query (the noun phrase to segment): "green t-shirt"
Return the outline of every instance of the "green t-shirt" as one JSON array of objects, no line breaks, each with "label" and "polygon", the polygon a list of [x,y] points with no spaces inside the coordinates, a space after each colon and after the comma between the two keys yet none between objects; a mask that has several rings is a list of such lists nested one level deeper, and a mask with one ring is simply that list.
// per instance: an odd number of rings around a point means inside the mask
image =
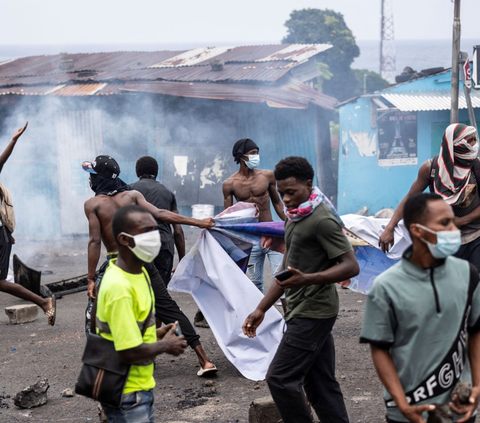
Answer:
[{"label": "green t-shirt", "polygon": [[[117,352],[137,347],[144,343],[153,343],[157,341],[155,323],[148,319],[150,311],[155,309],[154,304],[154,293],[149,287],[148,276],[146,270],[141,274],[131,274],[124,271],[115,265],[116,259],[112,259],[106,271],[100,286],[96,316],[102,322],[107,323],[111,333],[102,332],[97,326],[97,332],[106,339],[113,341]],[[145,366],[132,365],[125,388],[124,394],[142,390],[152,389],[155,385],[153,374],[154,367],[153,363]],[[141,330],[145,321],[150,325],[146,330],[142,340]]]},{"label": "green t-shirt", "polygon": [[[352,250],[352,248],[339,223],[327,205],[321,203],[311,215],[298,222],[287,221],[285,226],[286,258],[286,266],[290,266],[308,274],[324,271],[337,263],[336,258]],[[326,319],[338,315],[339,301],[335,283],[287,289],[285,290],[287,311],[285,315],[285,320],[297,317],[316,319]]]}]

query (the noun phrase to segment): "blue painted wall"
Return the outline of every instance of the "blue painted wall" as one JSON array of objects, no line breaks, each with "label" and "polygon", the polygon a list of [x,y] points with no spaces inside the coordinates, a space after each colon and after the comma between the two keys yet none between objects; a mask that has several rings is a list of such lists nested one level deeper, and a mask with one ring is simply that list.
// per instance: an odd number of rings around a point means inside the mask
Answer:
[{"label": "blue painted wall", "polygon": [[[379,166],[377,157],[378,143],[377,128],[371,128],[371,101],[368,97],[358,99],[339,108],[340,130],[338,193],[338,207],[340,214],[353,213],[366,206],[372,214],[384,208],[395,208],[408,191],[417,174],[422,163],[432,157],[432,152],[438,150],[440,145],[443,131],[449,123],[450,111],[417,112],[417,153],[418,165],[386,166]],[[450,89],[450,72],[447,73],[400,85],[387,91],[391,92],[404,92],[424,90]],[[364,133],[365,137],[376,138],[371,148],[361,153],[352,138],[352,134]],[[466,110],[459,110],[459,122],[468,123],[468,114]],[[476,109],[476,115],[480,116],[480,110]]]}]

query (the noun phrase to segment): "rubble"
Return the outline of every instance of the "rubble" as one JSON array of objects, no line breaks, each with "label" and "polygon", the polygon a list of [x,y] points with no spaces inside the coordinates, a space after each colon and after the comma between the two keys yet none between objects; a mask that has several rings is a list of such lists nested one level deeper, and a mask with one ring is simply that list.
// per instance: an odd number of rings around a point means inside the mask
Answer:
[{"label": "rubble", "polygon": [[461,404],[468,404],[469,402],[469,398],[471,394],[471,389],[472,387],[470,383],[471,382],[465,381],[458,383],[455,387],[452,392],[452,397],[457,394],[458,400]]},{"label": "rubble", "polygon": [[5,308],[5,312],[9,319],[10,324],[14,325],[26,323],[35,321],[38,316],[38,307],[34,304],[29,304],[27,305],[18,305],[10,306]]},{"label": "rubble", "polygon": [[47,379],[42,379],[33,385],[27,387],[15,395],[14,400],[14,404],[18,407],[27,409],[37,407],[46,404],[48,401],[47,392],[50,386]]},{"label": "rubble", "polygon": [[395,211],[394,209],[388,208],[384,208],[386,209],[382,209],[375,214],[374,217],[377,218],[391,219]]},{"label": "rubble", "polygon": [[428,411],[428,416],[427,423],[453,423],[453,415],[448,404],[434,404],[436,408],[432,411]]},{"label": "rubble", "polygon": [[74,393],[73,389],[69,388],[68,388],[64,390],[63,390],[61,395],[63,396],[61,397],[74,397],[75,394]]},{"label": "rubble", "polygon": [[250,404],[249,413],[249,423],[278,423],[283,422],[274,402],[271,396],[266,397],[257,399]]}]

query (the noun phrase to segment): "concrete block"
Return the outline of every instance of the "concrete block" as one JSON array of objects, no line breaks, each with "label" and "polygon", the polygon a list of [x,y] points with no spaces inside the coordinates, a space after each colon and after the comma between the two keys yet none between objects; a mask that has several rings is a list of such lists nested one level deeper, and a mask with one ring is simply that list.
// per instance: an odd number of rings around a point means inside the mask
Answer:
[{"label": "concrete block", "polygon": [[35,321],[38,316],[38,307],[34,304],[27,305],[17,305],[4,308],[6,314],[9,318],[10,324],[14,325],[19,324]]},{"label": "concrete block", "polygon": [[283,421],[277,409],[272,397],[270,396],[257,399],[250,404],[249,413],[249,423],[279,423]]},{"label": "concrete block", "polygon": [[14,400],[14,404],[18,407],[27,409],[37,407],[46,404],[48,400],[47,392],[50,386],[47,379],[42,379],[33,385],[27,387],[15,395]]}]

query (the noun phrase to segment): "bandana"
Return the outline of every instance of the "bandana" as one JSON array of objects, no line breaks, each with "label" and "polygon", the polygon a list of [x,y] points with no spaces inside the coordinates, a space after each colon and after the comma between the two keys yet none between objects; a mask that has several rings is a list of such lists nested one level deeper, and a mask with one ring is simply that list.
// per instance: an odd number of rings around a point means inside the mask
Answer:
[{"label": "bandana", "polygon": [[465,137],[478,133],[474,127],[461,124],[451,124],[446,129],[443,137],[435,173],[434,188],[435,193],[441,195],[448,204],[454,206],[459,204],[464,200],[465,191],[469,181],[472,167],[477,157],[477,153],[471,149],[473,148],[465,141]]},{"label": "bandana", "polygon": [[345,226],[340,216],[331,202],[319,189],[318,187],[313,187],[312,192],[308,200],[300,205],[295,209],[289,210],[284,206],[284,212],[290,222],[298,222],[308,216],[312,214],[316,207],[317,207],[324,202],[331,210],[335,217],[338,221],[342,227]]},{"label": "bandana", "polygon": [[236,163],[239,163],[241,158],[248,152],[252,150],[257,149],[259,150],[259,148],[253,140],[246,138],[245,139],[241,139],[236,142],[232,150],[232,154]]},{"label": "bandana", "polygon": [[91,189],[94,191],[96,196],[100,195],[104,195],[113,196],[120,192],[130,190],[129,186],[123,181],[119,178],[113,179],[108,179],[97,174],[91,174],[90,176],[92,183]]}]

